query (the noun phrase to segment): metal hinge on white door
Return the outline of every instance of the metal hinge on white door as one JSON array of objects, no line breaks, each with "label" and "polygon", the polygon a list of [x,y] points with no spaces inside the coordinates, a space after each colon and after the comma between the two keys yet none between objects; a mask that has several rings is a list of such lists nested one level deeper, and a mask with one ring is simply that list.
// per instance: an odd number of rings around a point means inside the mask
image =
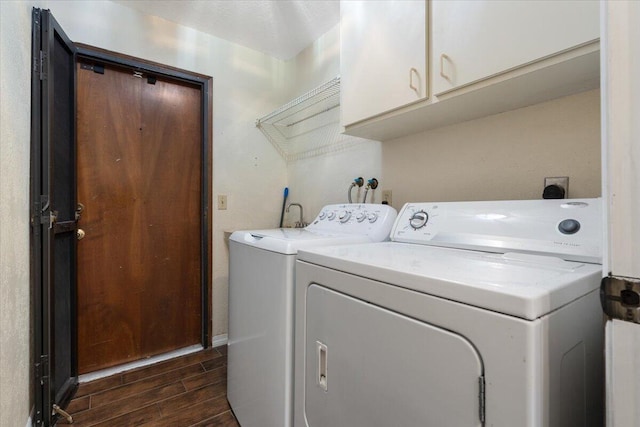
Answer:
[{"label": "metal hinge on white door", "polygon": [[479,417],[482,424],[486,423],[485,422],[485,403],[486,399],[485,380],[484,376],[480,376],[479,379]]},{"label": "metal hinge on white door", "polygon": [[635,323],[640,323],[640,279],[636,278],[608,276],[602,279],[600,292],[602,308],[605,313],[612,318]]}]

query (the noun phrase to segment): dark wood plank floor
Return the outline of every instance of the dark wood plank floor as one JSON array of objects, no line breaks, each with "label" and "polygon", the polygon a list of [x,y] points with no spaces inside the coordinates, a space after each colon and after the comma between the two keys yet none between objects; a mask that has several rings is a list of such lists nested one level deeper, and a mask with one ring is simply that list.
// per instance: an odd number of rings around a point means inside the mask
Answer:
[{"label": "dark wood plank floor", "polygon": [[[73,416],[75,426],[113,426],[124,427],[128,426],[217,427],[240,427],[231,411],[226,398],[226,347],[219,347],[202,351],[90,382],[81,384],[76,395],[66,410]],[[67,424],[66,420],[62,419],[57,424]]]}]

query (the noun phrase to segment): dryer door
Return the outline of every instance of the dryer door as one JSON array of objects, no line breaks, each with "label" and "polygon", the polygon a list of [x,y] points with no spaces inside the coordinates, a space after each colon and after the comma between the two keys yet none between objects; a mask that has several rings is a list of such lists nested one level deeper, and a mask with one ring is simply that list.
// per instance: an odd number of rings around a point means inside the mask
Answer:
[{"label": "dryer door", "polygon": [[338,426],[361,427],[405,427],[425,426],[454,427],[481,426],[483,394],[481,390],[483,370],[482,361],[474,346],[462,336],[317,285],[311,285],[307,294],[305,348],[305,415],[309,427]]}]

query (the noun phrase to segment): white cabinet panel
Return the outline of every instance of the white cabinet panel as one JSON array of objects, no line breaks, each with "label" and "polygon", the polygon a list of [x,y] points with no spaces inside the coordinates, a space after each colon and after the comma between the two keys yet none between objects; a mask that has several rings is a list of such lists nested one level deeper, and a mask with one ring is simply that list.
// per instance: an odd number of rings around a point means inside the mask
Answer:
[{"label": "white cabinet panel", "polygon": [[597,39],[599,35],[599,5],[597,1],[570,0],[546,1],[513,0],[507,1],[475,0],[433,0],[432,5],[432,37],[433,93],[437,95],[450,90],[540,59]]},{"label": "white cabinet panel", "polygon": [[427,78],[426,18],[427,14],[426,1],[341,1],[341,88],[342,122],[345,126],[411,103],[426,98],[428,93]]}]

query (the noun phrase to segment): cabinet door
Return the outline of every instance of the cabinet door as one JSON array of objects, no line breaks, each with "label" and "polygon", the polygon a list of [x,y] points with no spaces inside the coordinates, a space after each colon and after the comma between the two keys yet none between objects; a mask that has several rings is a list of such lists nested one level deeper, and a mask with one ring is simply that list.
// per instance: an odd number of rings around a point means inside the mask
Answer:
[{"label": "cabinet door", "polygon": [[511,69],[599,38],[599,6],[597,1],[538,1],[516,0],[507,1],[475,0],[453,0],[447,1],[437,0],[432,2],[432,33],[433,93],[437,95],[452,89]]},{"label": "cabinet door", "polygon": [[345,126],[405,105],[427,97],[427,65],[426,32],[427,14],[426,1],[341,1],[341,96],[342,124]]}]

